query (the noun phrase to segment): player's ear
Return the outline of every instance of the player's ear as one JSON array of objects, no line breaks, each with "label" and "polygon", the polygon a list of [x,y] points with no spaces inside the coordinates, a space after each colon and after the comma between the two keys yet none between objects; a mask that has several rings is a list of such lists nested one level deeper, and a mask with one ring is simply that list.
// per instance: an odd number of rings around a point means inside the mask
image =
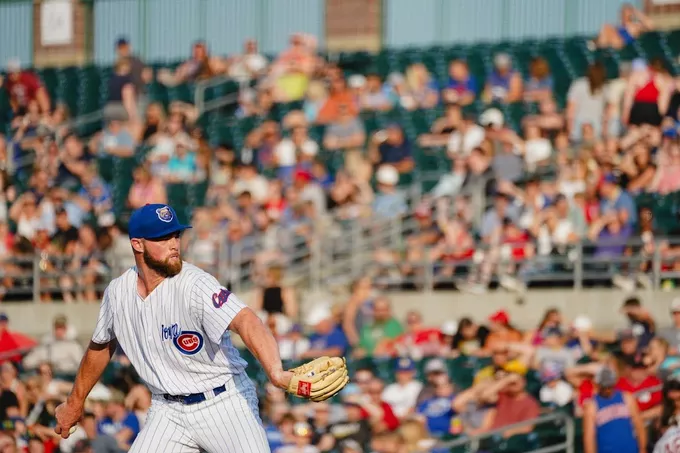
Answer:
[{"label": "player's ear", "polygon": [[144,248],[143,245],[142,240],[133,238],[132,240],[131,238],[131,244],[134,252],[143,253]]}]

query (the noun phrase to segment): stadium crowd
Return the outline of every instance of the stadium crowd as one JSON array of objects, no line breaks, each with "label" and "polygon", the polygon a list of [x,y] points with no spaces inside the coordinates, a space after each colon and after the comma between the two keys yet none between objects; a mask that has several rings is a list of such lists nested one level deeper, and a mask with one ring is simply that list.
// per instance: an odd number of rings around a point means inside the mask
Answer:
[{"label": "stadium crowd", "polygon": [[[258,384],[262,417],[272,452],[410,453],[451,451],[438,442],[492,433],[481,447],[490,451],[528,451],[541,446],[551,428],[564,438],[564,423],[511,426],[550,413],[563,412],[586,424],[584,408],[603,386],[632,394],[637,404],[635,431],[653,446],[667,423],[662,416],[662,401],[675,401],[679,387],[680,298],[673,299],[670,315],[673,324],[660,329],[638,298],[625,299],[619,311],[629,326],[615,333],[596,332],[587,316],[567,321],[557,309],[547,309],[537,328],[524,332],[516,330],[508,313],[501,309],[484,320],[465,318],[445,321],[441,326],[427,326],[417,311],[409,312],[404,320],[393,317],[389,297],[371,290],[369,282],[359,280],[349,301],[341,306],[318,304],[304,316],[304,325],[288,323],[279,318],[267,322],[278,341],[282,358],[289,364],[324,355],[347,355],[353,379],[340,396],[326,403],[303,403],[269,384],[253,358],[246,353],[249,374]],[[0,416],[4,421],[0,441],[0,452],[38,452],[89,453],[126,451],[144,424],[152,397],[120,350],[88,399],[85,416],[69,440],[62,440],[53,432],[55,406],[67,395],[83,349],[75,331],[63,315],[55,319],[53,329],[28,354],[4,355],[0,371]],[[13,333],[11,320],[0,314],[0,342]]]},{"label": "stadium crowd", "polygon": [[[282,357],[291,362],[323,355],[348,355],[353,369],[352,383],[335,402],[310,405],[293,404],[283,393],[261,382],[261,412],[273,452],[411,453],[436,448],[436,441],[500,430],[483,449],[518,441],[522,452],[543,441],[535,427],[503,428],[559,409],[581,420],[587,400],[602,386],[632,393],[651,448],[669,417],[662,417],[662,401],[679,396],[680,299],[672,303],[672,326],[661,330],[636,298],[628,299],[621,309],[630,322],[629,328],[610,336],[595,331],[588,318],[563,319],[558,310],[549,310],[536,330],[519,333],[504,310],[486,320],[452,319],[440,326],[425,326],[418,311],[396,320],[383,289],[421,279],[424,260],[433,263],[437,278],[462,290],[483,294],[495,278],[507,289],[522,291],[536,275],[569,267],[581,252],[593,256],[589,270],[602,272],[624,290],[650,286],[651,256],[661,255],[664,270],[680,270],[679,247],[665,237],[677,230],[677,218],[658,220],[650,208],[635,203],[643,195],[671,196],[680,189],[680,85],[662,59],[628,61],[613,78],[601,62],[593,61],[559,102],[550,63],[534,56],[526,72],[510,54],[498,52],[484,81],[476,79],[465,59],[452,59],[445,80],[436,79],[423,62],[412,62],[403,73],[349,73],[337,63],[318,57],[316,38],[295,33],[287,50],[272,58],[261,54],[255,41],[245,42],[243,53],[225,58],[210,54],[207,43],[194,43],[189,58],[174,69],[154,70],[134,54],[132,44],[122,37],[116,44],[118,58],[108,81],[103,130],[85,138],[69,127],[69,108],[52,97],[37,74],[12,60],[1,83],[9,98],[10,132],[0,137],[0,298],[32,279],[33,256],[39,255],[41,300],[97,302],[104,279],[133,262],[125,229],[126,213],[149,202],[169,203],[173,184],[205,184],[205,203],[191,213],[194,230],[184,237],[187,260],[212,271],[236,249],[254,261],[258,286],[253,304],[278,338]],[[151,398],[120,351],[106,375],[90,397],[87,414],[70,440],[61,442],[53,432],[55,404],[66,395],[83,350],[67,319],[58,317],[51,333],[29,352],[3,358],[0,375],[1,452],[125,452],[143,425]],[[315,233],[336,223],[386,221],[413,215],[417,225],[397,243],[374,250],[376,272],[353,283],[350,298],[342,307],[320,304],[301,314],[295,292],[282,281],[294,244],[310,244]],[[240,147],[228,140],[211,140],[195,106],[185,102],[158,103],[150,89],[152,82],[172,87],[222,76],[238,81],[241,87],[233,114],[239,121],[254,120]],[[605,26],[592,46],[622,49],[652,25],[640,13],[624,8],[621,27]],[[444,151],[448,168],[439,171],[434,185],[417,200],[409,199],[407,187],[421,176],[416,164],[419,154]],[[394,111],[442,113],[417,135],[396,120],[369,129],[366,116]],[[130,189],[119,195],[96,162],[135,159]],[[537,107],[517,123],[507,116],[505,107],[519,104]],[[14,334],[8,317],[0,314],[0,341]],[[26,154],[34,155],[31,166],[21,165]],[[480,115],[471,114],[470,107],[484,105]],[[586,252],[578,244],[594,243]]]}]

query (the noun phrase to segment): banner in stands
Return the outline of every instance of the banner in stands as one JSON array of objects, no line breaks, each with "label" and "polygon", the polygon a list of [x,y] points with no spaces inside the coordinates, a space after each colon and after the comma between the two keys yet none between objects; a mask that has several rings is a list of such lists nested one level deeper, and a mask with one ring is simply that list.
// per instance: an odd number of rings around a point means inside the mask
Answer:
[{"label": "banner in stands", "polygon": [[71,0],[45,0],[41,5],[41,44],[44,46],[55,46],[68,45],[73,42],[73,5]]}]

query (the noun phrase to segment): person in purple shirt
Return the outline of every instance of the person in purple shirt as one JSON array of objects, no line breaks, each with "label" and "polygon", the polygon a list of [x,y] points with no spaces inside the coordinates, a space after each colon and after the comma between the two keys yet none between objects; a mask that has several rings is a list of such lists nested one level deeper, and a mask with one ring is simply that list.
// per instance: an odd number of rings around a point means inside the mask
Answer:
[{"label": "person in purple shirt", "polygon": [[453,60],[449,66],[449,79],[447,85],[444,89],[442,94],[443,98],[446,103],[453,103],[465,106],[474,102],[478,89],[477,81],[470,73],[467,63],[463,60]]},{"label": "person in purple shirt", "polygon": [[633,234],[633,227],[629,224],[622,224],[618,216],[614,213],[608,213],[593,222],[588,233],[588,238],[592,241],[597,243],[594,256],[598,258],[615,258],[623,256],[627,242]]}]

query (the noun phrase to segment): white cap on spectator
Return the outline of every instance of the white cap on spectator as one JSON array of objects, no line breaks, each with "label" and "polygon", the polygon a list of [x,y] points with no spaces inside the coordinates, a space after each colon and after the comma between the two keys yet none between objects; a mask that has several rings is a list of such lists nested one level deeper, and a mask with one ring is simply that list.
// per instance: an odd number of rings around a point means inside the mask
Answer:
[{"label": "white cap on spectator", "polygon": [[397,170],[394,166],[390,165],[381,165],[377,171],[376,176],[377,181],[381,184],[393,186],[397,184],[399,180],[399,174]]},{"label": "white cap on spectator", "polygon": [[498,53],[494,58],[494,62],[495,66],[502,68],[505,68],[510,66],[512,61],[510,56],[508,54],[504,53]]},{"label": "white cap on spectator", "polygon": [[89,394],[88,399],[95,401],[108,401],[111,399],[112,393],[109,388],[100,383],[97,383]]},{"label": "white cap on spectator", "polygon": [[104,228],[106,228],[114,225],[115,221],[115,216],[114,214],[110,212],[106,212],[99,215],[98,219],[98,226]]},{"label": "white cap on spectator", "polygon": [[424,369],[424,373],[439,372],[447,372],[447,368],[445,363],[442,359],[438,358],[431,359],[425,366]]},{"label": "white cap on spectator", "polygon": [[153,153],[155,157],[170,157],[174,154],[175,148],[175,143],[172,138],[166,137],[160,137],[157,142],[154,148]]},{"label": "white cap on spectator", "polygon": [[583,315],[580,315],[576,317],[572,323],[573,328],[577,331],[582,332],[590,330],[592,327],[592,321],[588,317]]},{"label": "white cap on spectator", "polygon": [[306,324],[311,327],[315,326],[321,322],[328,319],[332,318],[332,313],[328,304],[322,303],[313,307],[308,314],[305,320]]},{"label": "white cap on spectator", "polygon": [[485,126],[483,127],[492,126],[495,128],[501,128],[504,124],[504,115],[499,109],[495,108],[489,108],[480,115],[479,120],[480,125]]},{"label": "white cap on spectator", "polygon": [[680,312],[680,297],[675,297],[671,302],[670,308],[672,313],[679,312]]},{"label": "white cap on spectator", "polygon": [[366,79],[363,75],[359,74],[354,74],[348,78],[348,86],[351,88],[360,88],[364,87],[366,83]]},{"label": "white cap on spectator", "polygon": [[17,58],[11,58],[7,63],[7,71],[11,73],[12,72],[19,72],[21,69],[21,63],[19,59]]},{"label": "white cap on spectator", "polygon": [[445,322],[444,322],[440,328],[441,333],[444,335],[454,336],[457,333],[458,325],[457,321],[453,320],[449,320]]}]

